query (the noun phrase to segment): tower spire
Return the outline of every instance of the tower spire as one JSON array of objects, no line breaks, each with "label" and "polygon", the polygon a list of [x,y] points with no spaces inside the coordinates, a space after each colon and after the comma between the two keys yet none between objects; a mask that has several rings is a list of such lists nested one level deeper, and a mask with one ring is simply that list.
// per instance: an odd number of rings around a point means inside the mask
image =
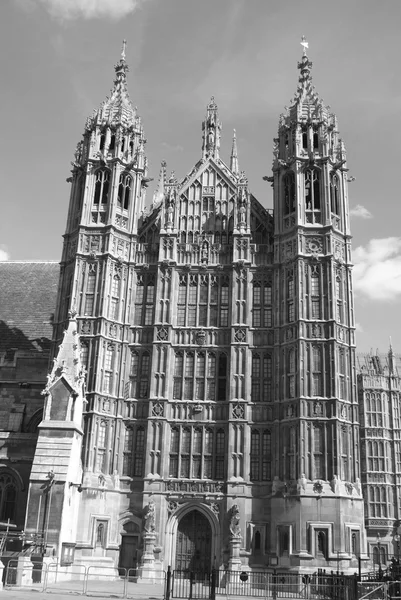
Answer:
[{"label": "tower spire", "polygon": [[[115,76],[112,90],[108,98],[102,104],[100,108],[96,113],[97,120],[99,124],[108,125],[114,125],[121,124],[125,126],[135,125],[138,118],[136,109],[133,105],[128,94],[127,83],[127,75],[129,68],[126,59],[126,40],[123,40],[122,48],[121,52],[120,59],[115,66]],[[91,125],[90,119],[89,126]]]},{"label": "tower spire", "polygon": [[218,118],[218,108],[213,95],[207,107],[207,114],[202,126],[203,132],[203,158],[210,156],[214,158],[219,158],[221,123]]},{"label": "tower spire", "polygon": [[164,197],[165,192],[166,172],[166,161],[162,160],[161,165],[158,182],[157,187],[154,194],[152,203],[153,207],[157,207],[162,201]]},{"label": "tower spire", "polygon": [[233,129],[233,136],[232,147],[230,163],[230,168],[232,172],[236,175],[240,174],[239,173],[238,157],[237,142],[236,135],[236,131],[237,130]]}]

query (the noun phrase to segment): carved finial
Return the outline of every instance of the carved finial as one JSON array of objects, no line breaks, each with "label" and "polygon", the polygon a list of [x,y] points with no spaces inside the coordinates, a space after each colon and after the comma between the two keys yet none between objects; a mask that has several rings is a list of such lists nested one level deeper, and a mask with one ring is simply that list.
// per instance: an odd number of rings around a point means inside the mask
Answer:
[{"label": "carved finial", "polygon": [[310,48],[309,47],[309,45],[307,41],[305,36],[303,35],[300,43],[303,47],[303,56],[306,56],[306,49]]},{"label": "carved finial", "polygon": [[126,40],[124,39],[123,41],[121,55],[121,60],[124,61],[125,61],[126,55]]},{"label": "carved finial", "polygon": [[214,159],[219,157],[220,140],[221,124],[218,118],[218,108],[213,95],[207,107],[207,114],[202,126],[203,130],[203,156],[204,160],[208,156],[212,156]]},{"label": "carved finial", "polygon": [[237,143],[236,136],[236,131],[237,130],[233,129],[233,137],[232,148],[230,164],[230,168],[232,172],[237,176],[239,172],[238,157]]}]

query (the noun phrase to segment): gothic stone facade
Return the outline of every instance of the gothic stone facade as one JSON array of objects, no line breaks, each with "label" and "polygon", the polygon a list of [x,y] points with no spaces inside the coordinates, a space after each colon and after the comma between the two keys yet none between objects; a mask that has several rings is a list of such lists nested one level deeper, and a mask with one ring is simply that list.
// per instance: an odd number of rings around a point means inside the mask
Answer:
[{"label": "gothic stone facade", "polygon": [[[164,163],[151,207],[145,210],[145,195],[149,180],[143,125],[127,94],[125,56],[118,62],[112,94],[87,121],[82,141],[78,144],[71,176],[71,193],[55,317],[54,365],[45,390],[45,409],[32,470],[26,529],[33,534],[40,523],[46,523],[46,540],[64,562],[140,568],[144,577],[170,565],[183,569],[278,567],[313,571],[317,567],[355,569],[358,556],[365,556],[364,508],[360,478],[358,410],[346,153],[335,118],[317,95],[311,81],[311,63],[305,54],[299,64],[299,86],[289,109],[280,118],[273,154],[274,211],[267,211],[251,194],[245,173],[239,170],[235,133],[229,165],[220,158],[221,125],[215,100],[209,102],[203,124],[202,157],[182,181],[167,173]],[[83,368],[87,370],[85,394],[83,390]]]}]

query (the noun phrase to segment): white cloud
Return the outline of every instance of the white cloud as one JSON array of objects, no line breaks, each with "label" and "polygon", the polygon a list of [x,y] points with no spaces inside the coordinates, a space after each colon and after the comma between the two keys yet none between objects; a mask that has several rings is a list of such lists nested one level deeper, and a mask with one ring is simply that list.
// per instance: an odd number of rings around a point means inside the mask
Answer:
[{"label": "white cloud", "polygon": [[5,245],[1,245],[0,243],[0,261],[8,261],[10,258],[10,256]]},{"label": "white cloud", "polygon": [[90,19],[97,18],[110,18],[116,20],[123,18],[135,10],[144,0],[40,0],[53,18],[64,20],[70,20],[78,18]]},{"label": "white cloud", "polygon": [[359,322],[356,322],[355,324],[355,328],[357,332],[362,332],[360,333],[364,332],[364,330],[362,326]]},{"label": "white cloud", "polygon": [[387,238],[373,239],[365,246],[361,246],[357,247],[353,254],[353,259],[355,264],[354,271],[354,283],[355,291],[364,296],[372,300],[383,300],[387,301],[398,300],[401,295],[401,237],[391,237]]},{"label": "white cloud", "polygon": [[373,217],[372,213],[365,207],[359,204],[350,210],[350,215],[359,218],[365,219],[369,219]]}]

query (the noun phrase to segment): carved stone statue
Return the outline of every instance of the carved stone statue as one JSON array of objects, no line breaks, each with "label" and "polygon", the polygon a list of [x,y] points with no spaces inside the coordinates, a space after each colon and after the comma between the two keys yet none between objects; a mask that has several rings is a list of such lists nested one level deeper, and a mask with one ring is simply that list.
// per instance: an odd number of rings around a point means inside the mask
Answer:
[{"label": "carved stone statue", "polygon": [[304,473],[303,473],[297,482],[297,492],[300,493],[303,491],[306,491],[307,478],[306,477]]},{"label": "carved stone statue", "polygon": [[230,523],[229,527],[231,535],[236,538],[241,537],[240,519],[239,512],[239,508],[237,504],[232,505]]},{"label": "carved stone statue", "polygon": [[280,490],[280,481],[278,476],[276,475],[273,480],[272,487],[272,495],[273,495],[277,494]]},{"label": "carved stone statue", "polygon": [[147,506],[147,510],[144,517],[144,531],[148,533],[153,533],[155,530],[155,503],[152,501],[150,501]]},{"label": "carved stone statue", "polygon": [[330,486],[334,494],[339,492],[339,482],[338,478],[336,474],[335,475],[334,473],[333,478],[330,483]]}]

